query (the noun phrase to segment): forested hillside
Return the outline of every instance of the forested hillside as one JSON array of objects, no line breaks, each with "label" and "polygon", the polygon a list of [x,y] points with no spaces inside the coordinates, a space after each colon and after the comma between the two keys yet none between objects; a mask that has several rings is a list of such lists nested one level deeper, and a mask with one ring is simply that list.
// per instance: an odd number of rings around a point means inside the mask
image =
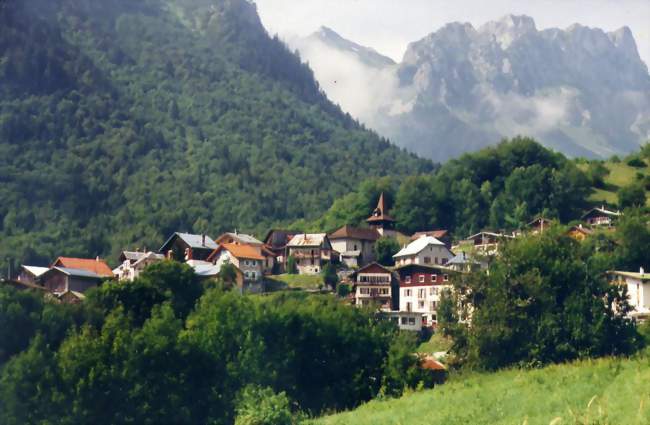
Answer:
[{"label": "forested hillside", "polygon": [[408,155],[358,125],[324,97],[309,68],[277,40],[269,37],[259,21],[254,5],[245,0],[19,0],[5,0],[0,5],[0,209],[0,264],[8,258],[45,265],[55,255],[105,256],[125,247],[157,247],[168,234],[176,230],[215,233],[234,228],[260,232],[272,223],[318,217],[336,198],[348,192],[363,179],[384,175],[402,175],[431,170],[432,164]]}]

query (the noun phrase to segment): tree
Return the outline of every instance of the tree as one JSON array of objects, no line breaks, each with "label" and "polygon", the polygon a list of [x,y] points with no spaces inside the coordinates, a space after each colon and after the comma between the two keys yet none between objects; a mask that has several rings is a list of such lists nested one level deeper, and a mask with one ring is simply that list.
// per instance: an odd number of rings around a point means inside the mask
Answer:
[{"label": "tree", "polygon": [[633,209],[626,212],[617,225],[616,234],[617,242],[615,255],[617,268],[621,270],[638,271],[641,266],[646,270],[650,270],[650,237],[650,228],[647,222],[647,217],[639,209]]},{"label": "tree", "polygon": [[236,410],[237,414],[235,425],[293,425],[293,420],[288,398],[284,392],[277,394],[270,388],[263,388],[255,386],[246,386],[239,396]]},{"label": "tree", "polygon": [[394,265],[394,261],[393,256],[400,250],[400,246],[395,238],[383,236],[376,241],[374,247],[374,251],[377,262],[385,266],[390,266]]},{"label": "tree", "polygon": [[620,189],[617,193],[618,199],[618,204],[621,209],[624,209],[632,207],[640,207],[645,205],[646,201],[646,193],[644,187],[637,183],[633,183]]},{"label": "tree", "polygon": [[328,262],[322,269],[321,273],[323,278],[323,281],[328,287],[335,288],[338,283],[339,279],[335,268],[332,264]]},{"label": "tree", "polygon": [[599,188],[603,188],[605,185],[605,177],[610,174],[610,170],[600,161],[593,161],[589,163],[586,174],[590,181],[592,186]]},{"label": "tree", "polygon": [[221,267],[218,276],[221,281],[229,285],[236,285],[237,281],[237,272],[236,268],[233,264],[229,263],[224,263]]},{"label": "tree", "polygon": [[294,257],[290,255],[287,259],[287,264],[286,268],[287,268],[286,272],[289,274],[298,274],[298,270],[295,258]]}]

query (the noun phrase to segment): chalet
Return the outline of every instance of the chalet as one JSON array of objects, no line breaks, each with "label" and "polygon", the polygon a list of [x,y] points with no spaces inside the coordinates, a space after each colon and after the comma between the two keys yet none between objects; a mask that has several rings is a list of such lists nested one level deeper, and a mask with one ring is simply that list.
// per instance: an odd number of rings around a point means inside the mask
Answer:
[{"label": "chalet", "polygon": [[455,255],[446,247],[444,243],[431,236],[422,236],[401,249],[398,253],[393,256],[396,266],[401,266],[411,264],[438,265],[443,265]]},{"label": "chalet", "polygon": [[242,289],[253,292],[261,292],[264,272],[264,265],[265,257],[259,253],[256,247],[249,245],[243,245],[232,243],[224,243],[214,250],[212,254],[208,257],[208,261],[220,268],[227,263],[234,265],[243,275]]},{"label": "chalet", "polygon": [[287,245],[294,236],[301,232],[295,231],[273,229],[268,232],[264,240],[265,248],[274,255],[274,273],[283,273],[285,270],[287,254]]},{"label": "chalet", "polygon": [[451,276],[454,272],[443,267],[419,264],[408,264],[397,268],[395,270],[399,277],[399,310],[406,312],[414,312],[422,314],[423,326],[435,326],[437,323],[437,311],[443,290],[452,288]]},{"label": "chalet", "polygon": [[581,224],[571,227],[567,230],[566,235],[580,242],[585,240],[589,236],[594,232],[589,228],[585,227]]},{"label": "chalet", "polygon": [[289,255],[295,259],[297,268],[300,274],[317,274],[321,272],[322,268],[325,264],[333,261],[333,248],[326,233],[314,234],[308,234],[302,233],[294,236],[287,245]]},{"label": "chalet", "polygon": [[69,291],[82,293],[91,288],[98,286],[105,277],[89,270],[54,266],[41,277],[44,288],[58,296]]},{"label": "chalet", "polygon": [[552,221],[542,217],[539,217],[534,220],[530,222],[526,225],[526,230],[530,233],[534,235],[536,234],[540,234],[547,230],[553,225]]},{"label": "chalet", "polygon": [[218,266],[209,261],[201,260],[189,260],[185,263],[192,268],[197,276],[201,280],[207,280],[217,278],[220,271],[220,266]]},{"label": "chalet", "polygon": [[431,236],[444,243],[447,248],[451,249],[451,238],[448,231],[443,229],[439,230],[423,231],[414,233],[410,238],[411,241],[414,241],[418,239],[422,236]]},{"label": "chalet", "polygon": [[345,225],[328,236],[335,251],[340,252],[341,262],[350,267],[359,267],[373,262],[375,258],[374,251],[374,244],[381,236],[377,230],[373,228],[361,228]]},{"label": "chalet", "polygon": [[463,273],[467,273],[474,272],[487,269],[488,265],[486,261],[476,256],[467,253],[463,251],[459,251],[459,253],[447,262],[446,267],[452,270]]},{"label": "chalet", "polygon": [[456,247],[452,248],[454,251],[463,250],[463,251],[468,250],[484,255],[497,255],[499,251],[499,246],[504,242],[508,240],[514,239],[514,235],[508,235],[501,233],[483,231],[471,236],[464,240],[460,241]]},{"label": "chalet", "polygon": [[132,281],[139,276],[142,271],[148,266],[157,262],[163,261],[165,258],[163,254],[151,252],[127,251],[123,251],[119,257],[121,264],[113,270],[113,274],[117,277],[119,281]]},{"label": "chalet", "polygon": [[228,232],[223,234],[216,239],[216,243],[219,245],[225,244],[246,245],[254,248],[258,253],[264,257],[263,266],[264,274],[271,274],[275,268],[276,260],[275,253],[268,249],[263,242],[250,235],[236,232]]},{"label": "chalet", "polygon": [[114,274],[106,262],[98,257],[95,259],[87,259],[67,257],[60,257],[52,264],[51,268],[59,267],[67,269],[76,269],[88,271],[102,278],[113,278]]},{"label": "chalet", "polygon": [[583,221],[592,226],[611,226],[615,224],[622,214],[620,211],[611,211],[606,209],[604,205],[599,208],[594,208],[585,213],[582,217]]},{"label": "chalet", "polygon": [[640,268],[639,272],[615,271],[608,272],[611,283],[618,285],[627,287],[628,301],[633,310],[629,315],[639,320],[648,320],[650,317],[650,273],[645,273],[644,269]]},{"label": "chalet", "polygon": [[366,221],[370,227],[374,229],[382,236],[394,236],[395,232],[395,226],[396,220],[389,216],[384,194],[383,191],[379,198],[377,206],[373,211],[370,217]]},{"label": "chalet", "polygon": [[41,276],[47,272],[50,269],[46,267],[29,266],[27,265],[22,265],[20,274],[19,274],[17,279],[18,281],[33,284],[39,284]]},{"label": "chalet", "polygon": [[83,293],[75,291],[66,291],[66,292],[59,294],[57,298],[64,304],[79,304],[85,300],[85,296]]},{"label": "chalet", "polygon": [[372,263],[352,273],[349,277],[354,283],[354,304],[359,307],[375,305],[382,311],[389,311],[393,310],[392,297],[393,286],[392,271],[376,263]]},{"label": "chalet", "polygon": [[160,253],[166,256],[166,258],[182,262],[190,260],[205,260],[218,246],[215,241],[206,235],[199,235],[176,232],[168,238],[168,240],[163,244],[159,250]]}]

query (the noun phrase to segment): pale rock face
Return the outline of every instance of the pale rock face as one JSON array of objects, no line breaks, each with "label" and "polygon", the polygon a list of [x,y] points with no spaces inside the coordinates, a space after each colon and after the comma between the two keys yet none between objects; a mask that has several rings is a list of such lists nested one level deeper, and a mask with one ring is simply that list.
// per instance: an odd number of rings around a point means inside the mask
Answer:
[{"label": "pale rock face", "polygon": [[[470,24],[452,23],[409,45],[401,63],[396,65],[374,60],[370,66],[365,52],[373,50],[348,42],[356,48],[352,49],[332,34],[320,38],[321,44],[363,62],[373,71],[357,78],[368,83],[357,90],[348,86],[337,101],[350,112],[397,144],[430,158],[441,161],[497,142],[504,137],[523,135],[534,137],[547,146],[572,156],[600,157],[630,152],[650,138],[650,78],[647,67],[641,60],[631,31],[626,27],[610,33],[576,24],[564,30],[555,28],[539,31],[531,17],[509,15],[496,22],[490,22],[476,29]],[[366,90],[382,92],[376,96],[364,95],[372,104],[346,106],[347,96]],[[319,79],[319,68],[311,62]]]}]

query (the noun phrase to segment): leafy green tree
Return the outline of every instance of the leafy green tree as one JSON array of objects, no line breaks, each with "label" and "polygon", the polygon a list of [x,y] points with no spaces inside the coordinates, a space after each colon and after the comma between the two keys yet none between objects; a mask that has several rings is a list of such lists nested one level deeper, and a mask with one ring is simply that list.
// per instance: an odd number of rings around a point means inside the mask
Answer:
[{"label": "leafy green tree", "polygon": [[597,188],[604,188],[605,184],[605,178],[610,174],[610,170],[600,161],[594,161],[589,163],[587,171],[587,177],[589,178],[591,185]]},{"label": "leafy green tree", "polygon": [[263,388],[252,386],[246,386],[240,395],[236,409],[237,415],[234,425],[291,425],[294,423],[289,403],[289,400],[284,392],[277,394],[270,388]]},{"label": "leafy green tree", "polygon": [[229,285],[236,285],[237,275],[237,271],[234,265],[229,263],[226,263],[222,265],[218,276],[221,281]]},{"label": "leafy green tree", "polygon": [[617,243],[615,253],[611,258],[615,258],[617,268],[621,270],[636,271],[642,266],[645,270],[650,270],[650,243],[650,228],[647,217],[639,210],[628,210],[617,225],[616,234]]},{"label": "leafy green tree", "polygon": [[395,238],[389,237],[381,237],[375,242],[374,247],[374,251],[377,262],[385,266],[390,266],[394,265],[394,261],[393,257],[400,249],[399,244]]},{"label": "leafy green tree", "polygon": [[330,263],[326,263],[321,272],[323,279],[324,284],[331,288],[335,288],[339,281],[338,274],[337,276],[336,268]]},{"label": "leafy green tree", "polygon": [[618,199],[618,204],[621,209],[644,206],[646,202],[646,193],[644,188],[640,184],[636,183],[633,183],[627,186],[621,187],[617,193]]}]

